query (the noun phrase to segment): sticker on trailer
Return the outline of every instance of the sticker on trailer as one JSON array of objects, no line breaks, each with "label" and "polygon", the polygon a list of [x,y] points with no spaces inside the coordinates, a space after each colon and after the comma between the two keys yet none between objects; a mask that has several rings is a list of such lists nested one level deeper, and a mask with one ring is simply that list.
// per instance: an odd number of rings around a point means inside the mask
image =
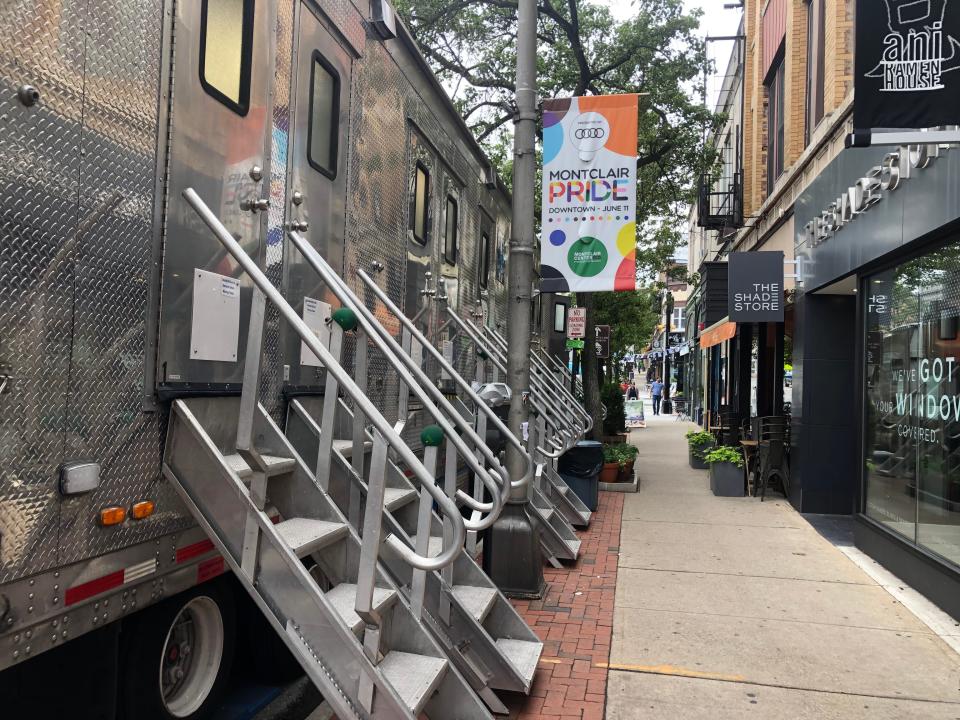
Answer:
[{"label": "sticker on trailer", "polygon": [[[329,321],[332,311],[331,304],[309,297],[304,297],[304,304],[302,314],[303,321],[325,348],[329,347],[330,334]],[[323,362],[310,350],[306,343],[301,341],[301,365],[316,367],[321,367]]]},{"label": "sticker on trailer", "polygon": [[[452,367],[454,363],[454,353],[453,342],[449,340],[443,340],[441,346],[442,356]],[[453,379],[447,371],[442,369],[441,372],[441,379],[446,380]]]},{"label": "sticker on trailer", "polygon": [[195,268],[194,273],[190,360],[237,362],[238,356],[240,313],[240,283],[234,278]]}]

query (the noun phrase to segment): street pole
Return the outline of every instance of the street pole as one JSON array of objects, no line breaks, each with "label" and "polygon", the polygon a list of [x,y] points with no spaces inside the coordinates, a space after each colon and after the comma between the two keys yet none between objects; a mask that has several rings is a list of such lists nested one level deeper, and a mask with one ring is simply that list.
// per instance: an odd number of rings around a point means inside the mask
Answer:
[{"label": "street pole", "polygon": [[665,315],[664,354],[664,375],[662,379],[664,386],[661,412],[665,414],[672,414],[672,405],[670,401],[670,343],[671,323],[674,306],[674,299],[671,292],[666,290]]},{"label": "street pole", "polygon": [[[510,241],[508,288],[509,293],[507,379],[511,392],[508,427],[519,437],[523,438],[523,429],[529,418],[527,399],[530,384],[531,316],[533,269],[536,166],[535,143],[537,117],[536,58],[537,0],[518,0],[516,89],[516,111],[514,137],[512,236]],[[529,488],[513,489],[501,515],[487,534],[484,549],[484,566],[491,578],[505,594],[520,597],[541,597],[545,586],[542,569],[543,563],[535,521],[531,517]],[[526,467],[525,456],[512,446],[507,447],[507,468],[512,478],[523,477]]]}]

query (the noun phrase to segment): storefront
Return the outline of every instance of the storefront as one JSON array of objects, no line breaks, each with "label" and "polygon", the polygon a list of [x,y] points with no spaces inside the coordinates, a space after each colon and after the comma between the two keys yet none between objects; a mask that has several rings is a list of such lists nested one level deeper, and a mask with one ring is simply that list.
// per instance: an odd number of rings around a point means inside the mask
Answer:
[{"label": "storefront", "polygon": [[960,614],[960,273],[960,148],[918,147],[849,149],[841,153],[799,198],[795,206],[796,250],[802,261],[803,286],[796,296],[794,345],[791,501],[803,512],[855,513],[857,545],[956,617]]}]

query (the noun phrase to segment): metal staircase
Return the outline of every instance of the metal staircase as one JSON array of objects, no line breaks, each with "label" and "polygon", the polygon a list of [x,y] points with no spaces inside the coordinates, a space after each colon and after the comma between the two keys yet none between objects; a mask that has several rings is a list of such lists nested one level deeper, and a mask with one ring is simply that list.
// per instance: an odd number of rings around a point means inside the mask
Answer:
[{"label": "metal staircase", "polygon": [[[475,462],[475,473],[491,493],[491,501],[479,504],[462,492],[457,495],[480,513],[479,520],[464,520],[454,500],[435,484],[438,445],[443,441],[469,463],[475,452],[442,417],[421,458],[412,451],[331,351],[323,345],[194,191],[188,188],[182,195],[254,283],[242,397],[215,397],[173,401],[162,470],[274,628],[341,719],[476,720],[491,718],[490,713],[424,621],[427,580],[438,571],[451,573],[460,559],[467,528],[483,528],[494,521],[507,491],[507,476],[494,457],[486,468]],[[328,492],[333,453],[345,458],[342,444],[334,448],[332,433],[321,430],[319,458],[327,441],[326,476],[308,467],[256,400],[266,299],[270,301],[326,368],[328,393],[322,412],[325,427],[332,430],[342,394],[362,417],[363,437],[350,439],[350,460],[367,491],[363,500],[359,482],[348,489],[342,506]],[[419,497],[415,538],[384,521],[388,502],[397,510],[413,502],[411,491]],[[401,593],[384,566],[406,567],[413,591]],[[341,307],[334,316],[340,330],[356,325],[354,313]],[[388,481],[399,466],[409,478],[406,489]],[[473,590],[460,595],[469,601],[475,619],[479,603]]]},{"label": "metal staircase", "polygon": [[[508,476],[487,446],[485,433],[476,426],[478,418],[495,426],[508,442],[526,455],[524,446],[417,328],[414,320],[407,319],[369,275],[361,270],[357,276],[379,303],[380,315],[376,318],[332,268],[296,233],[290,233],[291,240],[345,308],[357,316],[354,375],[361,383],[369,345],[377,349],[402,379],[401,397],[409,391],[438,425],[426,427],[421,435],[427,467],[434,474],[442,461],[441,479],[448,497],[461,499],[473,511],[467,524],[473,532],[485,529],[479,518],[485,505],[483,492],[468,495],[457,487],[458,470],[464,466],[475,474],[491,471],[501,478]],[[454,563],[441,570],[422,575],[387,552],[380,561],[451,658],[492,710],[507,711],[490,689],[529,692],[543,645],[466,550],[461,550]],[[288,409],[287,435],[301,457],[320,466],[322,457],[332,450],[326,473],[328,491],[352,521],[358,520],[357,493],[364,502],[369,492],[362,471],[365,464],[363,443],[369,445],[369,434],[362,421],[342,400],[336,402],[336,411],[329,413],[337,389],[328,383],[323,397],[305,396],[293,399]],[[398,464],[388,461],[383,522],[390,531],[419,549],[442,542],[443,526],[416,490]],[[441,392],[409,351],[418,344],[470,401],[472,412],[458,397]],[[387,311],[402,328],[400,344],[384,329],[379,318]],[[338,363],[343,349],[343,328],[331,327],[330,347]],[[535,471],[528,455],[526,475],[510,483],[514,486],[528,484]],[[441,432],[439,423],[449,422],[454,431]],[[458,453],[457,442],[464,443],[470,452]],[[477,484],[478,489],[492,491],[491,485]]]},{"label": "metal staircase", "polygon": [[[589,416],[538,354],[533,352],[531,367],[531,421],[528,428],[530,451],[536,458],[535,480],[531,491],[531,507],[542,528],[541,545],[548,561],[558,567],[561,560],[575,560],[579,554],[580,544],[573,525],[587,526],[591,513],[556,473],[553,463],[557,457],[575,444],[593,426]],[[477,326],[448,309],[447,314],[450,322],[474,344],[480,360],[491,365],[501,373],[506,374],[506,342],[494,332]]]}]

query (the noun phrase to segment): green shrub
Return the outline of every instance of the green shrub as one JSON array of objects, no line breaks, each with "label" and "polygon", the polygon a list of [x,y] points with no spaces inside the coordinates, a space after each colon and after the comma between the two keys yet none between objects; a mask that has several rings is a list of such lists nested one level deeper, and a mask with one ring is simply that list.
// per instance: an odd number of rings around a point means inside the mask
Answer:
[{"label": "green shrub", "polygon": [[603,435],[610,436],[625,433],[625,412],[623,392],[618,383],[607,383],[601,390],[601,399],[606,411],[606,415],[603,421]]},{"label": "green shrub", "polygon": [[686,434],[687,441],[693,456],[702,459],[704,458],[704,453],[715,445],[715,440],[713,435],[709,432],[701,430],[689,430]]},{"label": "green shrub", "polygon": [[705,453],[703,457],[708,464],[712,464],[722,462],[727,462],[733,464],[738,467],[742,468],[744,463],[742,454],[739,449],[731,446],[719,446]]},{"label": "green shrub", "polygon": [[638,453],[638,447],[625,443],[618,443],[614,444],[603,444],[603,455],[605,463],[617,463],[622,466],[624,466],[636,457]]}]

